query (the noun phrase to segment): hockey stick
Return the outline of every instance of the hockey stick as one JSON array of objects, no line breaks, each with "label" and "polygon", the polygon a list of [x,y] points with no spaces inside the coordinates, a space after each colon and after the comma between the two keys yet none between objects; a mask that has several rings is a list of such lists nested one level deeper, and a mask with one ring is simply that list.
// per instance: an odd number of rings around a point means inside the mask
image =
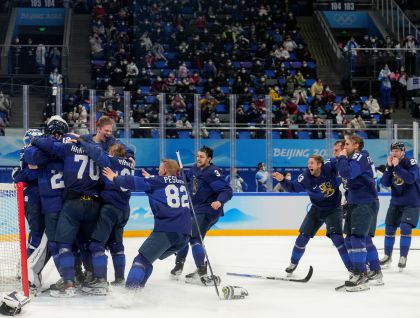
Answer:
[{"label": "hockey stick", "polygon": [[189,192],[188,185],[184,171],[184,170],[179,151],[176,152],[178,163],[179,163],[181,176],[186,186],[186,190],[190,207],[191,209],[194,221],[197,228],[197,233],[198,231],[200,241],[202,245],[207,263],[209,267],[211,275],[211,277],[213,281],[216,293],[219,299],[221,299],[219,291],[217,284],[218,283],[214,274],[206,249],[198,222],[196,213],[194,207],[192,203],[192,200]]},{"label": "hockey stick", "polygon": [[298,279],[294,278],[282,277],[272,276],[268,276],[249,274],[245,274],[228,272],[225,274],[232,276],[244,277],[251,278],[265,279],[272,280],[278,280],[283,281],[296,282],[305,283],[309,281],[312,276],[313,272],[313,268],[311,265],[307,274],[304,278]]}]

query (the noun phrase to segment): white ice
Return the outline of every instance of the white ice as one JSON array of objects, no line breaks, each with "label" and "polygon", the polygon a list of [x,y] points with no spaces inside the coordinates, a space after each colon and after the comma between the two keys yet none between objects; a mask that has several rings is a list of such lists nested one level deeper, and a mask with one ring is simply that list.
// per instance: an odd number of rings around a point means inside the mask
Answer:
[{"label": "white ice", "polygon": [[[399,250],[394,250],[394,262],[390,269],[384,270],[385,286],[374,286],[368,291],[353,293],[335,291],[334,287],[341,285],[348,275],[335,248],[327,237],[316,237],[311,240],[297,270],[296,277],[304,276],[311,264],[314,268],[313,278],[307,283],[297,283],[226,276],[225,272],[234,272],[271,275],[284,275],[284,269],[288,264],[295,237],[207,237],[205,241],[214,272],[222,277],[222,285],[237,285],[248,289],[249,297],[241,300],[219,300],[213,287],[205,287],[187,284],[181,281],[170,280],[169,273],[174,264],[174,256],[154,263],[154,271],[145,289],[133,296],[114,289],[111,294],[105,297],[79,295],[71,299],[54,299],[45,294],[33,298],[31,303],[25,307],[21,317],[38,317],[43,318],[70,317],[74,318],[85,317],[117,318],[128,317],[213,317],[294,317],[356,317],[420,317],[417,305],[420,293],[420,251],[416,250],[411,251],[408,257],[407,268],[403,273],[399,272],[397,266]],[[125,239],[127,259],[126,273],[144,238]],[[45,270],[44,277],[45,286],[55,282],[58,277],[50,262]],[[190,254],[184,269],[184,274],[190,273],[196,267]],[[414,236],[412,247],[420,247],[420,238]],[[375,242],[379,248],[383,246],[383,237],[376,237]],[[112,263],[109,267],[109,280],[113,279]],[[379,251],[381,257],[383,253]]]}]

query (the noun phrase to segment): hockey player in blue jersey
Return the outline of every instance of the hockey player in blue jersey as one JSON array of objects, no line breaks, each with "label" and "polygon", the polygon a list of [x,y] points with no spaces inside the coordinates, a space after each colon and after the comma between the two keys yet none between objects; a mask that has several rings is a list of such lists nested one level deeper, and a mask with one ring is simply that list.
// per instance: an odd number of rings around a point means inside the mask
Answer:
[{"label": "hockey player in blue jersey", "polygon": [[337,249],[342,260],[346,268],[350,270],[351,265],[347,250],[344,244],[342,225],[343,214],[341,206],[341,193],[339,189],[340,182],[338,180],[335,165],[329,161],[325,162],[321,156],[317,155],[312,155],[308,161],[308,168],[300,175],[297,180],[291,181],[285,179],[283,174],[276,172],[272,175],[274,179],[281,182],[281,186],[288,192],[307,192],[310,198],[312,205],[309,211],[303,221],[299,231],[300,233],[296,240],[291,259],[291,263],[286,269],[287,274],[292,274],[304,253],[306,245],[324,223],[326,223],[327,235],[330,238]]},{"label": "hockey player in blue jersey", "polygon": [[[192,187],[192,201],[197,217],[198,223],[203,239],[207,232],[218,220],[223,214],[223,206],[232,198],[232,190],[229,184],[225,180],[219,168],[211,163],[213,156],[213,150],[208,147],[204,146],[197,152],[196,163],[186,174],[187,179]],[[207,276],[207,266],[205,262],[205,254],[198,232],[197,227],[194,225],[192,229],[192,236],[190,242],[195,263],[197,267],[196,271],[190,274],[186,275],[187,282],[202,282],[201,277]],[[182,272],[184,263],[189,249],[188,243],[184,248],[177,252],[175,267],[171,271],[171,275],[178,277]]]},{"label": "hockey player in blue jersey", "polygon": [[42,132],[38,129],[30,129],[26,131],[23,139],[24,147],[21,151],[20,162],[19,167],[15,168],[12,173],[12,177],[15,183],[22,182],[26,184],[24,191],[24,202],[25,216],[29,226],[29,231],[27,253],[28,258],[39,245],[45,228],[44,218],[41,212],[41,203],[39,198],[38,177],[38,171],[30,169],[24,159],[24,151],[28,146],[29,148],[32,138],[37,137],[42,135]]},{"label": "hockey player in blue jersey", "polygon": [[405,155],[405,145],[400,142],[396,142],[391,145],[391,153],[387,160],[386,168],[381,181],[384,186],[391,187],[391,199],[385,221],[386,226],[385,231],[385,254],[381,261],[381,266],[388,267],[392,260],[392,256],[393,246],[395,242],[395,235],[397,227],[400,227],[401,234],[400,243],[400,257],[398,266],[402,271],[406,266],[407,257],[411,243],[411,237],[412,229],[416,227],[419,219],[420,203],[420,178],[418,165],[416,160]]},{"label": "hockey player in blue jersey", "polygon": [[51,296],[62,297],[71,297],[75,295],[75,257],[72,250],[72,246],[79,235],[82,244],[87,244],[99,216],[100,205],[99,192],[99,182],[100,172],[98,167],[93,160],[88,157],[81,145],[76,140],[71,137],[65,137],[62,142],[54,141],[48,138],[43,138],[35,139],[32,144],[42,150],[58,157],[62,159],[64,163],[64,181],[65,185],[64,202],[62,210],[58,221],[55,239],[58,243],[59,247],[60,270],[64,280],[63,286],[57,291],[51,291]]},{"label": "hockey player in blue jersey", "polygon": [[113,136],[113,132],[112,127],[113,129],[114,122],[109,116],[103,116],[98,119],[96,126],[97,128],[96,134],[92,134],[82,135],[81,137],[88,142],[101,145],[103,150],[106,151],[114,144],[120,144],[124,145],[126,155],[134,164],[134,152],[120,141]]},{"label": "hockey player in blue jersey", "polygon": [[368,279],[366,264],[369,259],[370,270],[371,268],[370,278],[378,281],[382,279],[376,248],[373,244],[370,236],[376,225],[376,219],[378,208],[378,200],[374,175],[374,166],[367,152],[363,151],[364,143],[363,139],[357,136],[348,136],[345,141],[345,145],[338,158],[337,167],[340,176],[347,185],[347,193],[348,211],[346,217],[344,229],[346,236],[346,244],[352,265],[352,272],[349,278],[345,283],[346,291],[359,291],[369,289],[367,284]]},{"label": "hockey player in blue jersey", "polygon": [[[47,245],[47,249],[52,257],[58,271],[60,272],[59,259],[59,252],[58,245],[55,238],[57,224],[63,204],[64,183],[63,176],[63,161],[59,158],[44,151],[32,145],[25,150],[25,162],[38,171],[38,177],[39,193],[41,201],[41,209],[45,222],[45,233],[48,240]],[[47,123],[44,134],[45,138],[53,142],[61,142],[62,138],[68,131],[68,124],[59,116],[52,116]],[[42,251],[38,251],[39,257],[31,261],[31,269],[34,273],[34,276],[40,276],[42,270],[49,258],[49,255]],[[52,285],[53,290],[56,285]]]},{"label": "hockey player in blue jersey", "polygon": [[[97,294],[106,294],[108,289],[107,276],[107,257],[105,253],[106,244],[110,251],[113,261],[115,273],[115,280],[112,284],[124,284],[125,258],[123,242],[123,235],[124,227],[128,221],[130,214],[129,202],[131,195],[131,191],[127,189],[116,186],[113,182],[109,181],[105,176],[101,175],[100,179],[102,186],[100,193],[102,204],[99,218],[91,235],[89,247],[92,255],[93,275],[93,280],[84,284],[82,290],[88,293]],[[86,142],[83,137],[75,135],[78,141],[87,154],[100,168],[109,167],[118,175],[134,175],[134,167],[132,162],[126,158],[126,152],[123,144],[115,144],[109,148],[108,154],[96,145]]]},{"label": "hockey player in blue jersey", "polygon": [[129,176],[118,176],[109,168],[104,168],[103,173],[108,179],[113,181],[116,186],[137,191],[144,191],[148,196],[151,209],[154,215],[154,228],[152,233],[144,242],[138,251],[138,255],[134,258],[133,263],[126,280],[126,287],[132,289],[144,287],[153,270],[153,262],[158,259],[163,259],[173,254],[188,243],[191,233],[191,215],[186,187],[183,180],[177,177],[179,166],[175,161],[166,159],[161,162],[159,169],[159,176],[152,176],[148,174],[143,170],[143,177]]}]

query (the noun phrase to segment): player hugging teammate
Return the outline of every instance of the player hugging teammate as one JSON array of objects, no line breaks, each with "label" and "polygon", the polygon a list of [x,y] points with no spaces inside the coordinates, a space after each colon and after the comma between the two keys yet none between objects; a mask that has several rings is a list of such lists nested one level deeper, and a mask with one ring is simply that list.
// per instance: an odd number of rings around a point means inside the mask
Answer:
[{"label": "player hugging teammate", "polygon": [[[86,292],[96,294],[106,294],[108,287],[106,272],[107,258],[105,254],[105,247],[109,248],[113,259],[115,274],[115,283],[124,283],[125,260],[122,233],[129,216],[129,204],[130,192],[107,182],[106,178],[101,178],[100,167],[110,167],[119,174],[133,174],[134,162],[133,152],[117,141],[112,135],[113,120],[104,116],[98,120],[96,134],[82,136],[67,134],[68,126],[59,116],[53,116],[46,125],[45,136],[32,139],[31,146],[25,150],[24,159],[30,169],[38,171],[38,186],[40,187],[41,209],[45,217],[48,251],[52,255],[61,278],[56,284],[51,286],[50,296],[61,297],[74,297],[76,283],[81,284]],[[80,250],[86,275],[76,275],[78,250]],[[46,256],[43,260],[36,260],[36,270],[40,272],[48,259]]]}]

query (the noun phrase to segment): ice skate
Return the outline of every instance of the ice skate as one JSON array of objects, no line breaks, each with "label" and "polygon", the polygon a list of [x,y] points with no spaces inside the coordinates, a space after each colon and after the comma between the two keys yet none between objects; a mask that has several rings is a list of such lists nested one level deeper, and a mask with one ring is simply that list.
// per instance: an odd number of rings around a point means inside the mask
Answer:
[{"label": "ice skate", "polygon": [[367,283],[368,282],[368,278],[366,274],[364,273],[355,273],[349,276],[352,276],[345,283],[345,288],[347,292],[357,292],[361,291],[368,290],[370,289]]},{"label": "ice skate", "polygon": [[287,274],[287,276],[292,276],[293,272],[294,272],[298,265],[296,264],[290,263],[290,264],[285,270]]},{"label": "ice skate", "polygon": [[367,276],[369,283],[369,285],[377,286],[381,286],[384,285],[383,279],[383,275],[380,269],[376,271],[368,271]]},{"label": "ice skate", "polygon": [[74,282],[69,280],[70,281],[63,281],[63,284],[60,289],[56,290],[50,290],[50,295],[51,297],[60,298],[71,298],[75,296],[76,294],[76,290]]},{"label": "ice skate", "polygon": [[108,293],[109,289],[109,285],[105,278],[94,278],[93,280],[87,283],[83,284],[82,288],[82,291],[88,294],[95,295],[105,295]]},{"label": "ice skate", "polygon": [[390,255],[386,255],[386,253],[383,258],[380,261],[381,268],[385,269],[390,267],[390,265],[392,262],[392,257]]},{"label": "ice skate", "polygon": [[398,263],[398,267],[400,272],[401,272],[405,269],[407,260],[407,257],[403,256],[401,256]]}]

